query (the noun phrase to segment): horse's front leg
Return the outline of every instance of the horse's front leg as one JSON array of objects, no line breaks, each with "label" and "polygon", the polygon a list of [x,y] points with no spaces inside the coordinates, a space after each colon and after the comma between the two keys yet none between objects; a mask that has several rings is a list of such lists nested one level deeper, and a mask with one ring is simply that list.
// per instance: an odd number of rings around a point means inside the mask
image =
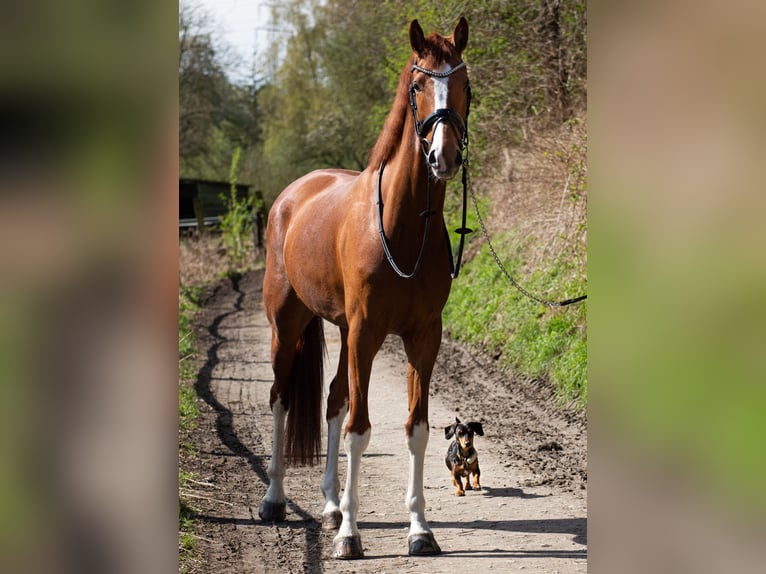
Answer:
[{"label": "horse's front leg", "polygon": [[340,444],[341,426],[348,411],[348,358],[347,331],[341,329],[341,348],[337,374],[331,383],[326,416],[328,426],[326,467],[321,487],[325,500],[325,505],[322,516],[322,525],[325,530],[334,530],[340,527],[342,518],[339,495],[340,489],[340,482],[338,476],[338,464]]},{"label": "horse's front leg", "polygon": [[367,401],[369,382],[373,358],[383,341],[373,340],[368,331],[363,337],[364,328],[351,329],[348,334],[349,415],[346,426],[344,443],[347,456],[347,472],[344,492],[340,505],[342,520],[338,533],[334,539],[334,557],[341,559],[355,559],[364,557],[361,539],[357,524],[359,504],[359,487],[361,459],[369,444],[371,433]]},{"label": "horse's front leg", "polygon": [[408,487],[405,499],[405,503],[410,513],[410,528],[408,537],[409,555],[428,555],[439,554],[441,550],[425,518],[425,501],[423,489],[423,474],[425,453],[429,436],[428,409],[428,395],[431,375],[441,340],[441,322],[417,336],[403,337],[404,344],[408,359],[408,386],[409,416],[405,426],[406,440],[410,458]]}]

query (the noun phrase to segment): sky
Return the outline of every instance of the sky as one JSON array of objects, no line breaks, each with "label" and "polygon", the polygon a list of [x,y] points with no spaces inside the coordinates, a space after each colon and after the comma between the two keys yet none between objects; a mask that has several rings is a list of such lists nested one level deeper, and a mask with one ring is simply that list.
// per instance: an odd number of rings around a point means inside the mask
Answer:
[{"label": "sky", "polygon": [[212,29],[216,31],[216,36],[225,42],[242,59],[242,63],[238,68],[228,71],[232,80],[246,80],[250,78],[253,66],[253,57],[256,50],[261,55],[265,53],[269,38],[267,28],[270,18],[271,4],[278,3],[274,0],[181,0],[181,4],[197,5],[201,7],[212,16],[213,22]]}]

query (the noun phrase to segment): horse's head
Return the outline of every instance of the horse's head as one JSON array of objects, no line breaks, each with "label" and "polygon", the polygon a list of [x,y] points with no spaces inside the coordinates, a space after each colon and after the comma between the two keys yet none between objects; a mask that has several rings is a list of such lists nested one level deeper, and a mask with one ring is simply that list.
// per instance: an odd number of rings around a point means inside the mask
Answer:
[{"label": "horse's head", "polygon": [[409,90],[410,105],[415,121],[415,128],[431,172],[436,179],[447,180],[455,176],[463,162],[463,151],[467,143],[467,120],[470,102],[470,86],[466,69],[462,59],[462,53],[466,46],[468,38],[468,23],[462,16],[451,37],[447,38],[434,33],[426,37],[417,20],[412,21],[409,31],[410,42],[414,53]]}]

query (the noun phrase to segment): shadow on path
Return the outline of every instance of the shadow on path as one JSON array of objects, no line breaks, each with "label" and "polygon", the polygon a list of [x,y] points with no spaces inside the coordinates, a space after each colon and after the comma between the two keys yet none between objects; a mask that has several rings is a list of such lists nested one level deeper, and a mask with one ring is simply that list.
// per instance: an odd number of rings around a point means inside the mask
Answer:
[{"label": "shadow on path", "polygon": [[[233,307],[228,306],[224,307],[225,311],[216,316],[207,329],[214,341],[207,350],[207,359],[198,372],[195,388],[196,394],[216,412],[216,431],[221,443],[229,449],[233,455],[244,458],[263,484],[268,485],[269,481],[264,460],[269,458],[255,455],[239,438],[234,429],[232,412],[219,401],[211,389],[214,369],[222,362],[219,354],[220,348],[227,340],[219,331],[222,322],[233,315],[244,311],[243,304],[246,295],[240,288],[240,278],[231,278],[231,289],[237,295]],[[301,518],[300,522],[305,528],[305,543],[306,553],[305,560],[310,564],[321,564],[320,524],[312,515],[295,503],[287,501],[295,514]],[[231,522],[238,524],[257,526],[271,524],[256,520],[217,519],[200,514],[196,516],[199,520],[222,523]],[[256,440],[261,441],[259,430],[253,429]],[[260,288],[256,293],[260,296]]]}]

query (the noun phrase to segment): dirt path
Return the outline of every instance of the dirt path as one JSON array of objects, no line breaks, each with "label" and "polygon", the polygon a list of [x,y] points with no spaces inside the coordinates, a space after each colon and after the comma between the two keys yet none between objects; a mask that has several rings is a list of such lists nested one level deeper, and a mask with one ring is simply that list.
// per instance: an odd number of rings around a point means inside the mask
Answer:
[{"label": "dirt path", "polygon": [[[537,384],[509,380],[459,346],[445,341],[435,370],[430,407],[431,433],[425,464],[427,518],[444,553],[436,557],[416,558],[407,556],[408,515],[403,504],[408,472],[403,427],[406,416],[405,358],[398,338],[389,338],[375,361],[372,376],[372,437],[362,465],[360,526],[366,559],[349,562],[332,560],[332,533],[322,531],[318,521],[324,503],[319,488],[323,468],[289,468],[285,484],[289,498],[287,523],[261,524],[256,511],[266,489],[272,422],[267,399],[272,379],[269,357],[270,331],[261,307],[261,274],[256,271],[234,284],[224,284],[210,297],[201,316],[198,339],[207,356],[202,357],[197,388],[204,412],[192,437],[198,454],[184,465],[196,473],[200,560],[194,570],[208,573],[317,572],[340,573],[452,573],[478,569],[500,572],[547,572],[570,573],[586,571],[586,426],[583,416],[554,410],[548,393]],[[482,489],[456,498],[443,460],[448,444],[442,431],[457,415],[463,420],[480,420],[486,435],[475,439],[482,470]],[[334,372],[340,342],[335,327],[325,325],[329,354],[328,379]],[[340,469],[343,484],[346,461],[342,455]]]}]

